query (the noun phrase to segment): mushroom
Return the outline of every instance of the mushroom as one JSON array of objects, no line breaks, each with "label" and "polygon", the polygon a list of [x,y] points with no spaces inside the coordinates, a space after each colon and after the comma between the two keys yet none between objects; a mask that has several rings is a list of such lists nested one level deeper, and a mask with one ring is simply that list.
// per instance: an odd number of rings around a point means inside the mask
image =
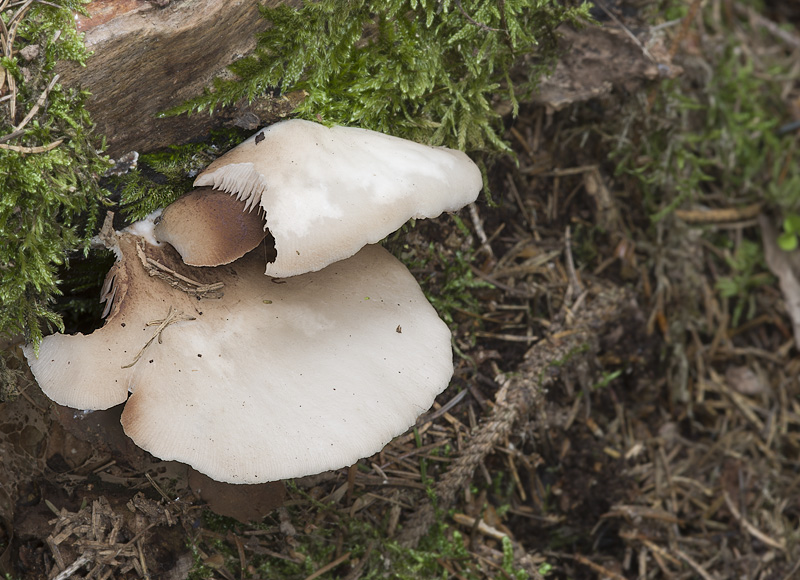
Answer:
[{"label": "mushroom", "polygon": [[179,460],[218,481],[253,484],[306,475],[346,466],[376,452],[409,427],[447,385],[453,371],[450,334],[406,268],[380,246],[369,245],[353,256],[319,271],[281,280],[264,277],[262,249],[258,248],[232,264],[209,268],[187,267],[170,245],[154,246],[145,241],[150,228],[147,224],[119,233],[111,232],[103,237],[119,258],[106,279],[105,298],[112,302],[105,326],[89,335],[50,335],[41,344],[37,358],[30,344],[23,351],[42,390],[57,403],[81,409],[103,409],[127,401],[120,422],[135,443],[160,458]]},{"label": "mushroom", "polygon": [[165,208],[154,228],[154,236],[160,241],[169,243],[178,250],[186,264],[198,266],[215,266],[230,263],[257,247],[266,236],[263,219],[258,212],[246,211],[245,202],[234,199],[228,194],[207,188],[195,190],[183,196]]},{"label": "mushroom", "polygon": [[[438,147],[433,147],[359,128],[329,127],[302,120],[291,120],[278,123],[260,131],[212,163],[195,181],[195,187],[207,186],[231,194],[244,203],[246,211],[257,207],[263,212],[264,224],[274,238],[276,257],[265,268],[269,276],[286,277],[319,270],[334,262],[352,256],[365,245],[378,242],[411,218],[433,218],[445,211],[454,211],[475,200],[482,186],[481,172],[464,152]],[[157,237],[174,245],[186,261],[198,265],[216,265],[216,260],[199,260],[188,248],[195,247],[206,234],[202,227],[173,228],[166,215],[156,232]]]}]

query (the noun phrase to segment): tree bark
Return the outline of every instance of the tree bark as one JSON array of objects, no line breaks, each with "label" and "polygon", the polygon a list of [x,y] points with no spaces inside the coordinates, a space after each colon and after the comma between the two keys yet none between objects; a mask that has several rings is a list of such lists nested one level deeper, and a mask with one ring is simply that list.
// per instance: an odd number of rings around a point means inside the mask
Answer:
[{"label": "tree bark", "polygon": [[215,0],[96,0],[87,5],[89,17],[78,17],[78,26],[85,34],[85,44],[93,53],[85,67],[70,65],[60,70],[63,84],[82,87],[92,93],[88,108],[96,125],[96,132],[107,138],[107,153],[115,158],[133,150],[143,152],[202,137],[213,126],[222,123],[206,113],[161,119],[155,115],[198,94],[217,76],[226,74],[226,65],[254,50],[256,34],[266,28],[267,22],[259,16],[258,4],[280,4],[282,0],[243,0],[238,2]]}]

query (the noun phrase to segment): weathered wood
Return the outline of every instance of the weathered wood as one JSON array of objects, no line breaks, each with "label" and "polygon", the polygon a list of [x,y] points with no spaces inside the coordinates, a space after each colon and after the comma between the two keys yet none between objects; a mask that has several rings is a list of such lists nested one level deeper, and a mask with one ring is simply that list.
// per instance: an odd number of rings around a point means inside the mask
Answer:
[{"label": "weathered wood", "polygon": [[225,66],[254,49],[256,33],[265,29],[267,24],[258,12],[258,4],[279,4],[280,0],[244,0],[237,2],[213,0],[161,0],[152,2],[141,0],[95,0],[86,6],[91,16],[78,18],[78,28],[85,32],[85,44],[93,53],[85,68],[70,65],[59,71],[65,84],[84,87],[93,93],[88,106],[97,126],[96,131],[107,138],[108,154],[117,157],[131,150],[142,152],[203,136],[218,121],[205,114],[157,120],[155,115],[200,93],[215,77],[226,73]]},{"label": "weathered wood", "polygon": [[675,78],[683,72],[679,65],[672,63],[672,57],[664,44],[663,39],[644,29],[639,33],[643,40],[634,39],[630,32],[612,24],[602,26],[588,27],[577,30],[569,26],[559,27],[559,43],[561,55],[553,72],[542,80],[533,98],[533,102],[547,106],[549,110],[557,111],[575,103],[606,96],[617,90],[633,93],[654,80],[661,78]]}]

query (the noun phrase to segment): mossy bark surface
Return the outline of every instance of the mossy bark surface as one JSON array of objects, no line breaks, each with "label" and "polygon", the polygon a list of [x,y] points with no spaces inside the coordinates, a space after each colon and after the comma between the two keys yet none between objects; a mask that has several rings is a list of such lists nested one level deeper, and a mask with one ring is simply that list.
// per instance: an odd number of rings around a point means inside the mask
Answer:
[{"label": "mossy bark surface", "polygon": [[90,15],[78,19],[78,28],[84,32],[85,46],[93,53],[84,67],[70,63],[62,67],[62,77],[66,85],[79,86],[92,92],[87,106],[96,124],[96,132],[106,136],[108,154],[116,158],[132,150],[144,152],[196,139],[206,134],[219,120],[207,115],[185,116],[159,120],[157,114],[198,94],[231,63],[256,48],[256,34],[266,29],[267,23],[259,14],[259,6],[283,4],[282,0],[233,2],[214,0],[173,0],[163,7],[140,0],[111,0],[91,3],[87,6]]}]

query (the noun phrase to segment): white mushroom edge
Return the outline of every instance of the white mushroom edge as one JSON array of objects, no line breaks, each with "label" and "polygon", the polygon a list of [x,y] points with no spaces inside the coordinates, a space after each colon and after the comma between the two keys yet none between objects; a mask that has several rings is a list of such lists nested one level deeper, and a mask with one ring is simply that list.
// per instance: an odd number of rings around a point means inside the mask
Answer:
[{"label": "white mushroom edge", "polygon": [[[153,246],[132,231],[148,234],[150,225],[142,224],[114,236],[118,261],[110,273],[105,295],[115,301],[103,327],[89,335],[52,335],[45,338],[36,357],[30,344],[23,351],[42,390],[57,403],[81,409],[103,409],[127,401],[122,417],[123,428],[136,444],[163,459],[183,461],[214,479],[232,483],[259,483],[307,475],[347,466],[382,449],[394,437],[404,432],[448,384],[453,372],[450,334],[408,270],[384,249],[373,245],[320,271],[283,280],[265,279],[258,249],[232,264],[211,268],[187,267],[169,245]],[[142,255],[201,285],[223,282],[223,298],[203,300],[148,274],[141,260]]]},{"label": "white mushroom edge", "polygon": [[266,275],[287,277],[321,269],[330,264],[353,255],[365,245],[378,242],[412,218],[433,218],[447,211],[454,211],[474,201],[483,187],[479,168],[462,152],[441,147],[434,147],[360,128],[330,127],[303,120],[289,120],[272,125],[260,131],[212,163],[194,182],[195,187],[207,186],[229,193],[246,202],[247,209],[260,208],[275,242],[277,258],[266,266]]}]

